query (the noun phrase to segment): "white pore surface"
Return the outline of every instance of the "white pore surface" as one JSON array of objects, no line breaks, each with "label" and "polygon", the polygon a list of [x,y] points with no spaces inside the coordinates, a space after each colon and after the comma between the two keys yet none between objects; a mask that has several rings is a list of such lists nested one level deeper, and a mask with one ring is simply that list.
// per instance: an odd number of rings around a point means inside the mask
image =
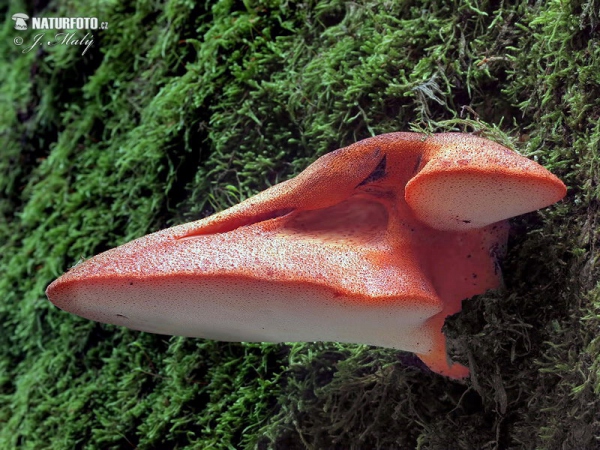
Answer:
[{"label": "white pore surface", "polygon": [[528,182],[526,178],[515,178],[487,176],[464,173],[454,173],[436,177],[429,177],[416,183],[409,183],[406,192],[406,199],[418,218],[432,227],[441,230],[464,230],[483,227],[493,223],[547,206],[555,201],[555,190],[548,190],[546,184]]},{"label": "white pore surface", "polygon": [[[116,283],[112,280],[110,288],[101,282],[91,282],[73,287],[69,301],[71,312],[90,319],[152,333],[198,337],[227,341],[268,342],[296,342],[329,341],[368,344],[427,354],[432,346],[431,332],[423,326],[426,319],[440,311],[435,307],[414,308],[419,301],[375,300],[370,304],[365,300],[350,299],[323,287],[239,279],[208,279],[200,281],[189,278],[179,278],[178,280],[142,281]],[[104,299],[100,305],[96,299]]]}]

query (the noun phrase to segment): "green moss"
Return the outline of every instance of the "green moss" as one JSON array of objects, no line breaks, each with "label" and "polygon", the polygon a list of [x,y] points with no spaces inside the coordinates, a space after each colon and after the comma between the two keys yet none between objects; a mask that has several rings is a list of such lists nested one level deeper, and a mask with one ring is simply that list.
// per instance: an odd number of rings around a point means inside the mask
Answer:
[{"label": "green moss", "polygon": [[[94,32],[95,45],[82,57],[79,47],[47,46],[26,53],[12,42],[17,35],[31,42],[36,31],[16,31],[9,19],[0,31],[0,146],[0,448],[167,448],[592,448],[600,435],[599,326],[598,220],[600,133],[600,4],[596,1],[501,2],[484,0],[428,2],[256,1],[77,2],[56,0],[41,10],[42,3],[13,1],[1,11],[8,17],[19,11],[34,16],[95,16],[109,23],[108,29]],[[409,129],[431,132],[452,130],[481,133],[538,160],[569,184],[569,197],[561,204],[514,220],[504,269],[505,289],[464,302],[464,311],[447,322],[457,359],[471,366],[473,377],[464,386],[430,373],[411,356],[389,350],[337,344],[233,344],[149,335],[92,323],[56,310],[43,296],[48,283],[79,260],[159,228],[211,214],[295,174],[320,155],[374,134]]]}]

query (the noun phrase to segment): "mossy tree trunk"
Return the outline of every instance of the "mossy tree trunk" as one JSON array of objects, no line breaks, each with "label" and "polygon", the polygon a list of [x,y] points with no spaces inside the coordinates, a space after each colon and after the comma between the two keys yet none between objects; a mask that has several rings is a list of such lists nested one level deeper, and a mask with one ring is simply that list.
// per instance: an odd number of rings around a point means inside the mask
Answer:
[{"label": "mossy tree trunk", "polygon": [[[279,1],[65,1],[0,4],[5,19],[0,42],[0,357],[0,448],[254,448],[593,448],[600,436],[600,297],[598,258],[600,131],[600,3],[596,1],[336,1],[283,2]],[[570,191],[563,203],[513,220],[508,256],[504,265],[505,289],[464,302],[463,311],[446,325],[456,348],[455,358],[471,367],[472,378],[462,385],[426,371],[411,355],[388,350],[337,344],[234,344],[150,335],[87,321],[57,310],[43,296],[48,283],[79,260],[157,229],[205,216],[297,173],[322,154],[371,135],[402,130],[477,132],[511,147],[545,165],[564,180]],[[89,32],[93,46],[54,44],[58,30],[15,30],[14,13],[37,17],[97,17],[108,29],[73,31],[77,40]]]}]

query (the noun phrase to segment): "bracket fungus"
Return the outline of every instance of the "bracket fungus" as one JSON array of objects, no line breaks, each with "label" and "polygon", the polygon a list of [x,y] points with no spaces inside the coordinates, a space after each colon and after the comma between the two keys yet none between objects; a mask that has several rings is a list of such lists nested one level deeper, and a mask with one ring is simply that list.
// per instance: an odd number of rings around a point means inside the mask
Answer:
[{"label": "bracket fungus", "polygon": [[414,352],[433,371],[455,379],[467,376],[469,369],[448,359],[442,327],[446,317],[460,311],[462,300],[500,286],[501,278],[498,261],[507,241],[508,218],[556,203],[567,193],[565,185],[542,166],[494,142],[467,134],[449,133],[428,136],[416,133],[390,133],[366,139],[321,157],[298,176],[205,219],[169,228],[140,238],[81,263],[50,284],[46,292],[49,300],[61,309],[89,319],[154,333],[235,341],[334,341],[388,347]]}]

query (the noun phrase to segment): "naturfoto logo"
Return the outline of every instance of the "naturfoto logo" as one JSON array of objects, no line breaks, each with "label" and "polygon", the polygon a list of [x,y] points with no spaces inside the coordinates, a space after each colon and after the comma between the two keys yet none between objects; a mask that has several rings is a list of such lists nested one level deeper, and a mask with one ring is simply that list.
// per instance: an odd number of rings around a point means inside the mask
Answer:
[{"label": "naturfoto logo", "polygon": [[[99,22],[98,18],[92,17],[82,17],[70,18],[64,17],[52,18],[54,17],[46,18],[33,17],[31,20],[31,28],[44,30],[53,29],[72,29],[85,30],[103,29],[107,28],[107,22]],[[12,16],[12,20],[16,22],[14,28],[17,30],[27,30],[28,26],[27,21],[30,19],[29,16],[23,13],[17,13]]]},{"label": "naturfoto logo", "polygon": [[32,42],[28,43],[20,36],[14,37],[14,44],[18,46],[25,44],[21,53],[28,53],[33,49],[45,45],[49,47],[60,45],[78,46],[83,47],[82,54],[83,56],[94,43],[94,36],[90,31],[80,35],[70,30],[85,30],[108,29],[108,22],[100,22],[98,18],[92,17],[84,17],[68,18],[64,17],[52,18],[41,18],[35,17],[31,18],[27,15],[23,13],[17,13],[11,17],[15,22],[14,29],[21,31],[30,28],[36,30],[52,30],[50,29],[62,30],[50,36],[46,35],[50,33],[39,33],[34,36]]}]

